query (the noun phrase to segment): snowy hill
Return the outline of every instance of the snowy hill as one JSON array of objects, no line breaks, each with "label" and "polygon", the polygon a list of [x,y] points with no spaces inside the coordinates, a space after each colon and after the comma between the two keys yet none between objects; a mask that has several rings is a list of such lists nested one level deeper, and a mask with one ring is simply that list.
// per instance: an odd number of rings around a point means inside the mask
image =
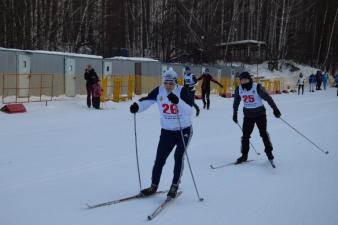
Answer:
[{"label": "snowy hill", "polygon": [[301,72],[304,76],[308,78],[311,74],[315,74],[318,69],[309,66],[296,63],[290,60],[285,60],[287,61],[283,61],[283,62],[281,70],[276,70],[272,71],[268,69],[268,62],[265,62],[261,64],[258,64],[258,68],[257,69],[257,65],[250,65],[246,64],[244,68],[254,75],[255,75],[256,77],[258,72],[258,76],[263,77],[268,79],[275,78],[293,78],[298,77]]},{"label": "snowy hill", "polygon": [[[107,207],[90,210],[85,209],[85,203],[97,203],[116,199],[137,193],[139,189],[135,155],[133,116],[128,112],[131,102],[119,103],[107,103],[105,110],[87,109],[84,97],[50,102],[47,107],[42,103],[26,103],[27,113],[13,115],[0,113],[0,135],[1,139],[0,170],[0,225],[84,225],[113,224],[136,225],[140,224],[183,225],[225,225],[301,225],[338,225],[338,160],[336,135],[338,131],[337,121],[338,101],[335,89],[312,93],[306,92],[302,97],[295,94],[285,94],[273,96],[282,113],[282,117],[314,142],[331,153],[326,156],[280,120],[273,117],[272,111],[266,103],[268,118],[268,128],[274,147],[276,169],[272,168],[266,159],[263,150],[263,145],[256,127],[251,139],[252,143],[262,154],[259,158],[254,151],[250,151],[249,158],[258,160],[238,166],[230,166],[217,170],[211,170],[208,165],[226,163],[235,160],[240,154],[241,131],[232,121],[232,99],[226,99],[211,95],[211,110],[201,110],[201,115],[193,120],[194,134],[188,151],[198,188],[204,202],[198,202],[187,164],[185,168],[180,188],[184,193],[152,221],[148,222],[146,218],[160,203],[166,195],[159,195],[146,199],[130,201]],[[159,116],[156,106],[152,106],[148,111],[137,115],[137,131],[142,183],[142,187],[148,187],[160,131]],[[164,168],[159,190],[168,190],[172,177],[173,157],[171,154]],[[242,114],[238,118],[242,122]]]}]

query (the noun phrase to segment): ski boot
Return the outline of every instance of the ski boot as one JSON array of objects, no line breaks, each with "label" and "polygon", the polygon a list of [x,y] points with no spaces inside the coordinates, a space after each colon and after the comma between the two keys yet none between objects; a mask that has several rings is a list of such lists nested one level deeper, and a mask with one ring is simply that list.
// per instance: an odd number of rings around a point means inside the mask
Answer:
[{"label": "ski boot", "polygon": [[200,113],[200,109],[196,109],[196,117],[198,117]]},{"label": "ski boot", "polygon": [[242,154],[242,156],[238,158],[235,164],[239,164],[247,161],[248,157],[248,155],[246,154]]},{"label": "ski boot", "polygon": [[172,184],[168,193],[167,192],[167,196],[172,198],[176,198],[177,195],[178,185]]},{"label": "ski boot", "polygon": [[141,190],[141,191],[140,193],[144,196],[149,196],[155,194],[157,190],[158,186],[159,185],[151,184],[152,185],[148,188]]}]

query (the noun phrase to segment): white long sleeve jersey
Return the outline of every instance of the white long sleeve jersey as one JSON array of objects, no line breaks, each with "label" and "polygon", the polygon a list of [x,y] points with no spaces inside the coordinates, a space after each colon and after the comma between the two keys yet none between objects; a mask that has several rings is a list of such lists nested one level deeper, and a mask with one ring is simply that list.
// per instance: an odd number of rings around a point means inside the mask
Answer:
[{"label": "white long sleeve jersey", "polygon": [[191,73],[187,73],[189,74],[184,74],[184,86],[190,90],[190,91],[194,91],[197,84],[197,79],[195,75]]},{"label": "white long sleeve jersey", "polygon": [[172,92],[174,94],[180,99],[177,105],[170,102],[167,96],[169,94],[163,86],[160,86],[151,91],[146,97],[142,98],[138,101],[139,108],[138,113],[147,110],[150,106],[156,102],[160,113],[160,121],[162,129],[171,130],[178,130],[183,129],[192,125],[191,117],[192,115],[192,104],[191,99],[189,96],[189,91],[185,88],[177,85]]},{"label": "white long sleeve jersey", "polygon": [[297,83],[299,85],[304,85],[305,83],[305,77],[299,77]]}]

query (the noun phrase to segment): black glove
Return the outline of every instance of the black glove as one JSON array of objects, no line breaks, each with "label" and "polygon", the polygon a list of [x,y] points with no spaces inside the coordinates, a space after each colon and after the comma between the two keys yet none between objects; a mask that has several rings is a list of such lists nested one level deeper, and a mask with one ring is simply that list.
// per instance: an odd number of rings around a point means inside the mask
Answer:
[{"label": "black glove", "polygon": [[234,112],[233,115],[233,121],[237,124],[238,123],[237,112]]},{"label": "black glove", "polygon": [[276,118],[279,118],[281,115],[281,113],[277,107],[274,107],[273,109],[273,113]]},{"label": "black glove", "polygon": [[130,106],[130,111],[131,113],[135,113],[138,112],[139,108],[138,104],[135,102]]},{"label": "black glove", "polygon": [[168,96],[167,96],[170,101],[174,104],[178,104],[179,100],[179,99],[176,95],[171,92]]}]

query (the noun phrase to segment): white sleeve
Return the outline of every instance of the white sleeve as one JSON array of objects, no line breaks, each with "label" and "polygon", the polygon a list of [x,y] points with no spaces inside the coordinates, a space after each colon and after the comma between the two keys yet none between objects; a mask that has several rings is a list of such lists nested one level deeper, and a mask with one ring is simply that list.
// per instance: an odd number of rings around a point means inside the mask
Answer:
[{"label": "white sleeve", "polygon": [[142,112],[148,109],[151,105],[155,103],[157,101],[151,100],[145,100],[141,101],[138,101],[139,108],[138,112]]},{"label": "white sleeve", "polygon": [[153,104],[157,101],[157,97],[159,92],[159,87],[157,87],[149,93],[148,96],[145,97],[140,99],[138,102],[139,108],[138,112],[142,112],[146,110]]}]

